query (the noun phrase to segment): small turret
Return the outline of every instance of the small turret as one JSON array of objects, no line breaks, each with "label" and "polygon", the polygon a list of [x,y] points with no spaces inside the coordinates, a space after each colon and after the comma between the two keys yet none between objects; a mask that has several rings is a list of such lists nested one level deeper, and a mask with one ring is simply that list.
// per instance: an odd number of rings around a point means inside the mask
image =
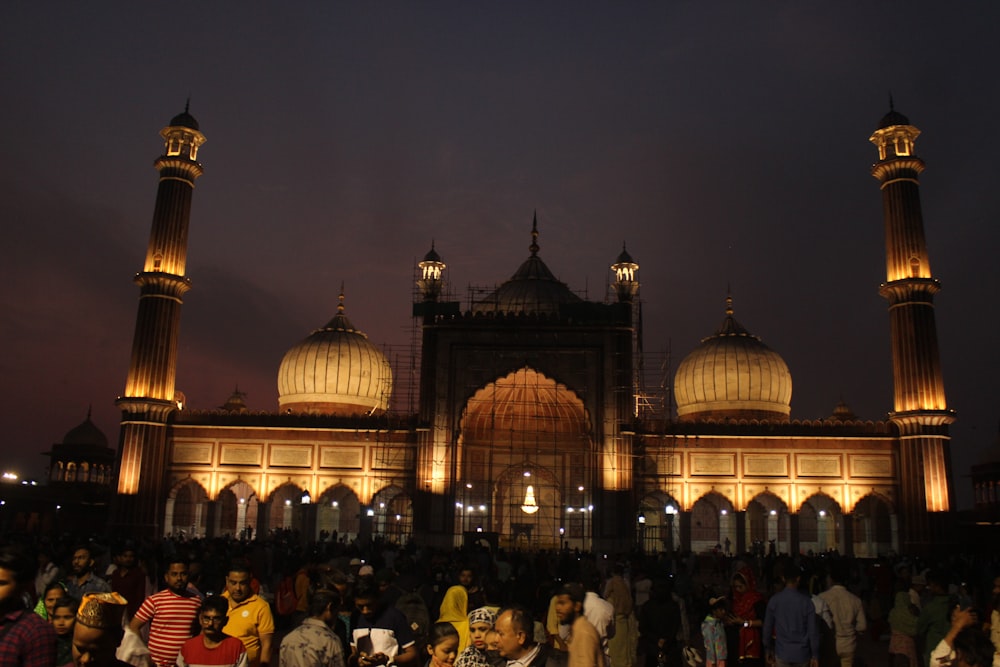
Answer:
[{"label": "small turret", "polygon": [[615,263],[610,266],[611,270],[615,272],[615,279],[614,286],[619,302],[631,302],[637,293],[639,288],[639,283],[636,277],[636,273],[639,268],[627,251],[623,242],[623,248]]},{"label": "small turret", "polygon": [[446,268],[446,265],[436,251],[432,240],[432,247],[421,262],[418,265],[421,271],[421,277],[417,282],[425,301],[436,301],[441,294],[443,286],[443,273]]}]

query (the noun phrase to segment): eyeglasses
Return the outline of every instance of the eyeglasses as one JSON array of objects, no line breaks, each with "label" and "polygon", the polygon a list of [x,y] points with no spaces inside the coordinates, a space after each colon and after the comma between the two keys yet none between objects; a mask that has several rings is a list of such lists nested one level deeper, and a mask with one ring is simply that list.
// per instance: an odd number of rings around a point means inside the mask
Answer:
[{"label": "eyeglasses", "polygon": [[213,624],[220,623],[224,623],[228,620],[226,616],[217,616],[201,615],[200,618],[201,623],[209,623]]}]

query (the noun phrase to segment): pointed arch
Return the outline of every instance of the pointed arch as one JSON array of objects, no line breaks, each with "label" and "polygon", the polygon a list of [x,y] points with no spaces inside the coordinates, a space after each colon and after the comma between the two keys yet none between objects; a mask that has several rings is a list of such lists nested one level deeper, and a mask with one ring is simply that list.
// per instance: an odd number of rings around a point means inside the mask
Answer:
[{"label": "pointed arch", "polygon": [[681,505],[673,496],[666,492],[657,490],[646,494],[641,500],[639,506],[639,511],[643,521],[639,525],[640,533],[639,537],[642,552],[654,554],[663,551],[671,552],[680,547],[680,522],[677,515],[680,510]]},{"label": "pointed arch", "polygon": [[836,550],[843,552],[843,517],[840,505],[835,499],[823,492],[817,492],[807,498],[801,505],[798,513],[799,517],[799,542],[801,551],[807,553],[820,553]]},{"label": "pointed arch", "polygon": [[220,490],[217,496],[217,523],[215,534],[238,537],[246,534],[247,529],[256,530],[259,499],[257,493],[249,483],[241,479],[237,479]]},{"label": "pointed arch", "polygon": [[197,481],[189,477],[176,482],[169,490],[165,507],[164,528],[167,534],[199,537],[207,534],[206,520],[207,516],[208,494],[204,487]]},{"label": "pointed arch", "polygon": [[356,538],[360,530],[360,522],[361,504],[355,492],[347,486],[341,483],[337,483],[323,491],[317,502],[317,528],[321,536],[328,535],[336,541],[343,540],[349,541]]},{"label": "pointed arch", "polygon": [[733,504],[727,497],[716,491],[712,490],[700,497],[692,507],[691,550],[695,552],[711,551],[717,547],[724,547],[728,538],[730,545],[735,543],[736,535]]},{"label": "pointed arch", "polygon": [[553,445],[587,447],[591,435],[590,417],[580,397],[571,389],[530,366],[526,365],[482,386],[467,400],[459,421],[459,432],[465,445],[495,444],[497,432],[505,434],[504,443],[518,449],[537,448],[540,442],[546,446],[550,441]]},{"label": "pointed arch", "polygon": [[857,501],[852,512],[853,528],[853,552],[856,557],[874,558],[898,550],[898,521],[892,501],[880,493],[872,491]]},{"label": "pointed arch", "polygon": [[309,527],[303,525],[302,511],[303,498],[306,491],[296,484],[290,481],[282,484],[272,490],[268,498],[269,505],[268,526],[270,530],[300,530],[305,534],[307,539],[311,539]]},{"label": "pointed arch", "polygon": [[791,520],[787,504],[773,492],[765,490],[753,497],[747,505],[745,514],[746,544],[750,550],[756,553],[768,553],[773,542],[776,553],[791,553]]},{"label": "pointed arch", "polygon": [[400,487],[396,485],[390,485],[376,492],[373,497],[372,506],[375,512],[374,532],[385,537],[398,544],[403,544],[408,538],[412,530],[412,501],[409,495]]},{"label": "pointed arch", "polygon": [[[534,365],[523,364],[481,385],[465,403],[458,421],[458,474],[455,522],[459,533],[480,530],[498,532],[503,545],[523,544],[555,546],[565,541],[582,548],[590,548],[589,508],[593,505],[597,457],[593,443],[591,417],[582,398],[565,384],[538,370]],[[529,484],[541,511],[531,517],[520,511]],[[524,482],[523,473],[529,470],[537,471],[538,478],[530,484]]]}]

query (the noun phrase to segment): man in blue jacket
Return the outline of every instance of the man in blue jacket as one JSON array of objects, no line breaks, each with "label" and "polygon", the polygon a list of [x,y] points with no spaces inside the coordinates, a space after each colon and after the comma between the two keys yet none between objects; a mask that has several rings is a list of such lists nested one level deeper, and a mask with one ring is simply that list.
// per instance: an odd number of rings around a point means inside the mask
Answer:
[{"label": "man in blue jacket", "polygon": [[796,565],[790,563],[785,571],[785,588],[771,598],[767,605],[763,629],[763,644],[768,653],[774,657],[776,667],[818,667],[819,637],[816,621],[815,607],[810,597],[798,590],[802,570]]}]

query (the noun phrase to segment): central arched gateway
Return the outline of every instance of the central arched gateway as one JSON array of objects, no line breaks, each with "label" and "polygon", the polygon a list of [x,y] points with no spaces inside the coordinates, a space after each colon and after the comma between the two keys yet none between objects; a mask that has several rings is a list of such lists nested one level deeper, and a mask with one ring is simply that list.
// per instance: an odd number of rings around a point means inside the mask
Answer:
[{"label": "central arched gateway", "polygon": [[458,532],[495,532],[502,546],[516,547],[553,548],[568,542],[572,546],[589,547],[589,521],[580,521],[591,510],[595,458],[588,415],[581,399],[570,389],[531,367],[525,366],[481,387],[466,403],[459,429],[460,475],[455,509]]}]

